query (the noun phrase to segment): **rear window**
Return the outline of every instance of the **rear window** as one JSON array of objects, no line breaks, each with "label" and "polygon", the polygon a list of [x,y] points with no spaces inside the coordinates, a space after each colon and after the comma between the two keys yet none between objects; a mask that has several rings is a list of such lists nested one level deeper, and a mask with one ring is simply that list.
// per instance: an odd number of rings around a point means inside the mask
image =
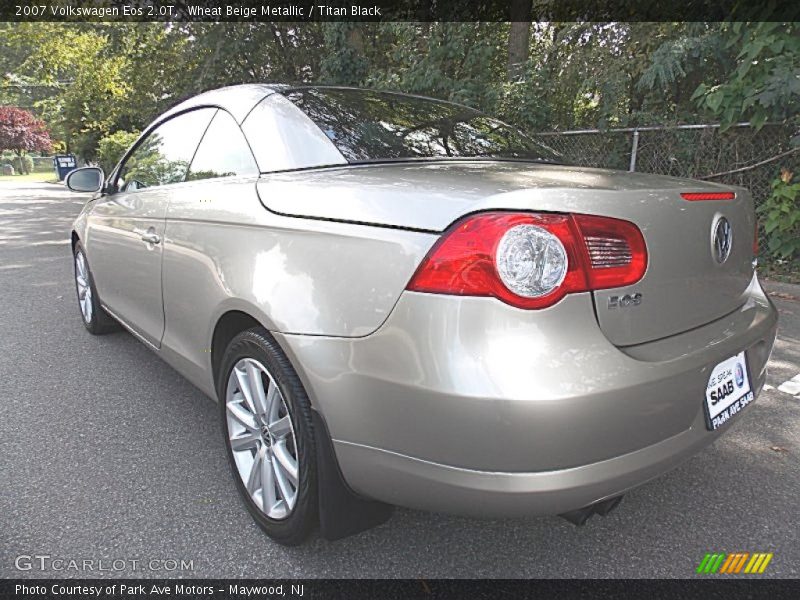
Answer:
[{"label": "rear window", "polygon": [[288,92],[284,95],[301,109],[325,134],[350,163],[413,159],[464,158],[506,158],[558,163],[562,161],[556,152],[507,125],[473,109],[450,103],[392,93],[342,89],[307,88]]}]

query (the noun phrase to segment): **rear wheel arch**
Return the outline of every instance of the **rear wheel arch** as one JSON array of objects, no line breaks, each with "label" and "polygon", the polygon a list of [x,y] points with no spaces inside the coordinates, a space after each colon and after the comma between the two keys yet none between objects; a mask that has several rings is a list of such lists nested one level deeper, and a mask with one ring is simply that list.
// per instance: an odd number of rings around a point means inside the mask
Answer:
[{"label": "rear wheel arch", "polygon": [[235,336],[244,331],[257,327],[263,327],[263,324],[254,317],[245,312],[237,310],[231,310],[221,315],[217,321],[213,331],[210,350],[211,352],[211,361],[213,378],[215,386],[217,385],[222,358],[226,349]]},{"label": "rear wheel arch", "polygon": [[[211,361],[213,385],[217,385],[221,365],[226,349],[235,336],[244,331],[255,328],[261,328],[263,333],[278,347],[300,379],[304,387],[308,389],[302,368],[297,363],[297,359],[293,354],[290,349],[285,346],[280,337],[272,334],[276,329],[268,317],[255,308],[246,304],[237,303],[220,314],[217,318],[210,336],[209,345],[207,346]],[[316,404],[309,394],[312,406]]]}]

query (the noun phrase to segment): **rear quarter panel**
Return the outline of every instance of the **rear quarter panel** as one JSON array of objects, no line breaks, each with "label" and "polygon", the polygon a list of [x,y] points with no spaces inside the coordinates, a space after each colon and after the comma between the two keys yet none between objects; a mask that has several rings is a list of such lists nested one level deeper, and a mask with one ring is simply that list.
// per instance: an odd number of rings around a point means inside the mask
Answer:
[{"label": "rear quarter panel", "polygon": [[250,314],[272,332],[349,337],[368,335],[384,322],[421,259],[436,239],[436,235],[275,215],[263,207],[256,192],[256,178],[238,179],[227,178],[186,184],[169,200],[162,275],[166,328],[162,345],[172,357],[171,362],[197,385],[213,394],[213,384],[210,380],[210,346],[216,321],[226,312],[236,310]]}]

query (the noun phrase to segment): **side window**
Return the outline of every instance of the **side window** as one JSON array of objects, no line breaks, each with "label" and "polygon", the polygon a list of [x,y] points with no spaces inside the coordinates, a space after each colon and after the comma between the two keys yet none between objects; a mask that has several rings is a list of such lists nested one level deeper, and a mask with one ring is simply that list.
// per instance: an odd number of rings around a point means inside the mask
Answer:
[{"label": "side window", "polygon": [[127,159],[120,172],[116,187],[121,191],[129,191],[180,182],[184,180],[190,163],[202,136],[217,109],[213,108],[203,108],[179,115],[163,123],[150,133]]},{"label": "side window", "polygon": [[213,119],[201,141],[190,167],[186,180],[199,180],[219,177],[257,175],[259,171],[251,151],[241,130],[231,115],[223,110],[219,110]]},{"label": "side window", "polygon": [[285,97],[277,92],[269,95],[253,108],[242,124],[242,129],[249,142],[261,171],[268,172],[307,167],[338,165],[348,164],[345,159],[328,136],[301,110]]}]

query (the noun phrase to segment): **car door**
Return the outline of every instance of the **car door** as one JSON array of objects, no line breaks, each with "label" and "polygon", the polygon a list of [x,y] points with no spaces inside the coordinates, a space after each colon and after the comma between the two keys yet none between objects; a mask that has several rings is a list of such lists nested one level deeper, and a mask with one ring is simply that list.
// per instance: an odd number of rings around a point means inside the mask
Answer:
[{"label": "car door", "polygon": [[236,263],[247,265],[252,258],[252,240],[257,238],[251,225],[255,216],[265,214],[256,191],[259,170],[248,143],[235,119],[227,112],[220,108],[209,125],[190,165],[186,181],[170,199],[167,217],[167,238],[164,245],[163,270],[163,291],[166,328],[163,339],[164,347],[177,355],[174,365],[193,382],[207,374],[206,364],[209,358],[207,334],[214,311],[231,293],[229,285],[254,286],[252,281],[243,282],[236,279],[252,277],[247,268],[236,269]]},{"label": "car door", "polygon": [[204,132],[217,108],[200,108],[171,118],[160,124],[141,140],[125,159],[109,186],[110,193],[98,199],[88,218],[86,244],[99,298],[105,307],[134,332],[151,345],[159,348],[164,329],[164,318],[161,277],[163,244],[169,199],[183,186],[189,165]]}]

